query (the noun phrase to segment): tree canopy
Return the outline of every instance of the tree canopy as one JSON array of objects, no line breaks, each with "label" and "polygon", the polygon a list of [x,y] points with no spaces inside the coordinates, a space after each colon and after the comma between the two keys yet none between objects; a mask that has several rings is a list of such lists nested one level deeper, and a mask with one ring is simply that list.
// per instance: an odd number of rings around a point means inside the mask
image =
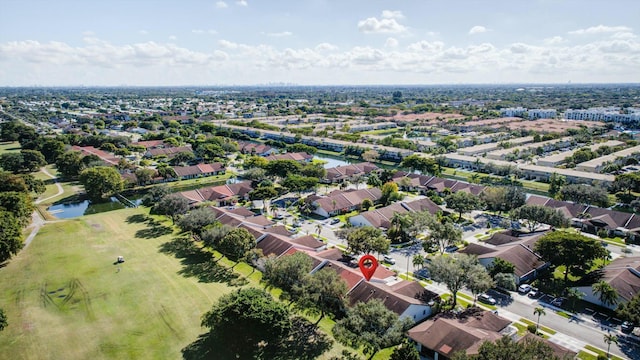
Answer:
[{"label": "tree canopy", "polygon": [[124,182],[118,171],[114,167],[98,166],[83,170],[80,174],[80,181],[83,185],[88,196],[93,200],[101,201],[105,198],[121,191],[124,189]]},{"label": "tree canopy", "polygon": [[244,359],[252,358],[260,352],[275,352],[279,345],[290,333],[292,326],[289,309],[282,303],[276,301],[264,290],[253,288],[244,288],[222,296],[213,306],[211,310],[203,315],[202,326],[210,329],[210,333],[224,346],[216,350],[223,354],[229,351],[233,357]]},{"label": "tree canopy", "polygon": [[256,247],[256,241],[249,231],[243,228],[237,228],[232,230],[222,237],[216,247],[217,250],[231,260],[237,262],[244,259],[252,248]]},{"label": "tree canopy", "polygon": [[459,221],[462,217],[463,213],[465,213],[474,210],[478,210],[482,208],[483,204],[479,197],[473,194],[466,192],[458,191],[454,193],[449,195],[444,199],[448,208],[452,209],[459,213]]},{"label": "tree canopy", "polygon": [[555,227],[564,227],[568,225],[568,220],[560,210],[540,205],[524,205],[512,211],[511,214],[512,218],[519,220],[523,220],[529,231],[529,232],[533,232],[542,224],[546,224]]},{"label": "tree canopy", "polygon": [[283,290],[282,297],[293,300],[297,299],[303,287],[303,280],[312,269],[312,258],[300,251],[288,256],[282,256],[277,258],[271,257],[265,262],[265,269],[263,273],[263,279],[269,286],[279,288]]},{"label": "tree canopy", "polygon": [[353,254],[367,254],[373,252],[381,254],[385,254],[389,251],[390,241],[385,238],[381,230],[370,226],[363,226],[352,231],[346,236],[347,244],[347,250]]},{"label": "tree canopy", "polygon": [[566,200],[585,205],[593,205],[601,207],[609,207],[610,204],[608,192],[603,188],[582,184],[571,184],[563,187],[560,191],[560,196],[562,200]]},{"label": "tree canopy", "polygon": [[164,196],[154,205],[153,209],[155,213],[168,216],[171,218],[174,224],[176,220],[180,215],[186,214],[189,209],[189,201],[181,195],[177,194],[169,194]]},{"label": "tree canopy", "polygon": [[538,240],[534,247],[534,251],[540,255],[544,260],[548,261],[554,266],[565,266],[564,280],[567,281],[568,275],[577,273],[584,274],[591,269],[594,260],[608,257],[609,253],[598,240],[581,235],[573,232],[563,231],[554,231],[545,235]]},{"label": "tree canopy", "polygon": [[332,331],[336,340],[344,345],[356,348],[362,347],[364,352],[371,358],[380,350],[384,348],[399,344],[402,340],[404,336],[404,332],[414,323],[408,318],[399,319],[398,315],[387,309],[383,303],[377,299],[366,302],[360,302],[348,310],[346,316],[335,324]]},{"label": "tree canopy", "polygon": [[10,258],[17,253],[23,246],[21,225],[17,218],[10,212],[6,211],[0,211],[0,263],[2,263]]},{"label": "tree canopy", "polygon": [[453,357],[453,360],[548,360],[561,360],[558,356],[554,354],[553,349],[548,345],[541,341],[534,338],[524,338],[516,343],[510,336],[505,336],[495,342],[487,341],[481,345],[476,355],[468,355],[463,352],[456,353]]},{"label": "tree canopy", "polygon": [[431,244],[437,245],[440,252],[443,253],[447,247],[461,241],[462,237],[462,231],[454,226],[450,221],[445,223],[434,221],[429,224],[429,236],[427,241],[423,245],[426,252],[430,248]]},{"label": "tree canopy", "polygon": [[344,280],[340,277],[335,270],[324,268],[314,273],[305,275],[298,291],[300,295],[297,301],[298,306],[310,314],[320,316],[316,324],[320,322],[327,314],[331,314],[338,315],[343,313],[347,306],[347,293],[348,289]]},{"label": "tree canopy", "polygon": [[622,319],[629,321],[634,324],[640,324],[640,293],[638,293],[632,297],[630,301],[626,303],[623,303],[618,306],[617,313]]},{"label": "tree canopy", "polygon": [[451,292],[454,306],[456,304],[458,291],[470,284],[470,274],[477,272],[486,272],[485,268],[479,263],[476,257],[465,254],[457,254],[447,257],[442,256],[434,258],[431,262],[426,265],[433,280],[444,283]]}]

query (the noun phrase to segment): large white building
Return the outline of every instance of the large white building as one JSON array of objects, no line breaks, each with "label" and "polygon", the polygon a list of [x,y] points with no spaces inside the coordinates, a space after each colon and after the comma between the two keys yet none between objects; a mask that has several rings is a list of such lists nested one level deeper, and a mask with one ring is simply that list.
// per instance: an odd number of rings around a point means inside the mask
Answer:
[{"label": "large white building", "polygon": [[609,107],[605,108],[592,108],[585,110],[577,110],[569,109],[564,112],[564,118],[571,120],[587,120],[594,121],[617,122],[625,123],[630,122],[636,122],[640,121],[640,113],[639,109],[632,108],[628,108],[626,113],[622,113],[618,107]]},{"label": "large white building", "polygon": [[552,119],[556,118],[557,114],[557,113],[555,109],[530,109],[527,111],[528,117],[530,120],[541,119]]}]

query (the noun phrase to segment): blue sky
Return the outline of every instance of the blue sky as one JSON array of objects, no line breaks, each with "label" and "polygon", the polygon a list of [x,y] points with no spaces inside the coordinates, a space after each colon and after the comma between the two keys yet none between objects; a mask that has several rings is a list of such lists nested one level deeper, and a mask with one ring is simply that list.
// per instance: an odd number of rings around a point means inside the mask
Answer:
[{"label": "blue sky", "polygon": [[0,13],[0,86],[152,85],[246,85],[282,82],[306,85],[375,84],[420,84],[640,82],[640,45],[639,34],[640,0],[501,0],[497,1],[429,0],[235,0],[216,1],[186,0],[179,1],[157,0],[3,0]]}]

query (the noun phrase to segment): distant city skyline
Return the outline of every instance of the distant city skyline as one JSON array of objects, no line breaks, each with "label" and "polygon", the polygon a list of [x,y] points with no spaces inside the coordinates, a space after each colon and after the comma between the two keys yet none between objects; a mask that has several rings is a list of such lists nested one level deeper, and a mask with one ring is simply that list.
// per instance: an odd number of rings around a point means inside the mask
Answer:
[{"label": "distant city skyline", "polygon": [[598,1],[594,0],[471,1],[455,0],[341,0],[279,1],[251,0],[200,1],[137,0],[87,1],[73,0],[3,0],[0,15],[0,86],[179,86],[252,85],[274,83],[291,83],[301,85],[394,85],[549,83],[640,83],[640,41],[635,28],[640,10],[640,2],[629,0]]}]

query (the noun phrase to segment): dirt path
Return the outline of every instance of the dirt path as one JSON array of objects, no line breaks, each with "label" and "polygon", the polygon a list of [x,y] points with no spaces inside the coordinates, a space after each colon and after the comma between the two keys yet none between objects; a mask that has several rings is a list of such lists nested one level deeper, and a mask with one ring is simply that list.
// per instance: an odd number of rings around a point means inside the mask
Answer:
[{"label": "dirt path", "polygon": [[[27,248],[39,231],[47,222],[41,215],[37,209],[32,214],[32,221],[29,227],[32,228],[31,233],[27,237],[25,241],[23,249]],[[64,192],[63,187],[58,183],[58,179],[50,173],[44,167],[40,169],[43,173],[53,179],[58,190],[57,194],[41,199],[37,199],[35,202],[36,205],[41,203],[47,200],[54,198],[63,194]]]}]

